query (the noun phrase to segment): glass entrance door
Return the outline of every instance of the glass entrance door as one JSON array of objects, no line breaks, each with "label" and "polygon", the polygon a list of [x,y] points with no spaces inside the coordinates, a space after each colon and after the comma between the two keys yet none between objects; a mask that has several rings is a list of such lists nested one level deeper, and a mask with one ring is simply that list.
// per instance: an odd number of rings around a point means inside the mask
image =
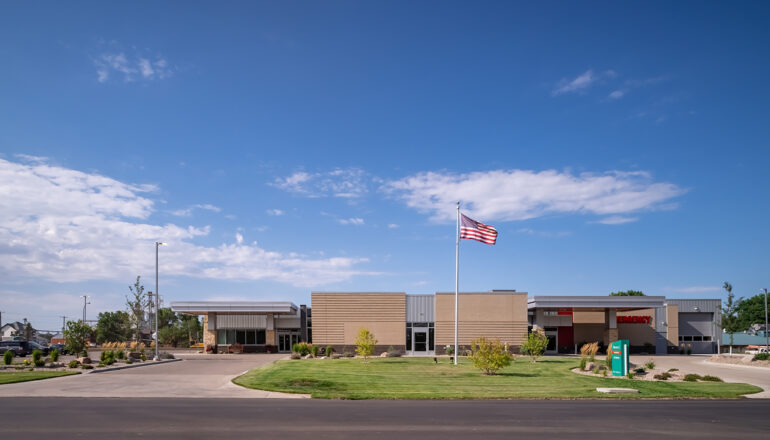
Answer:
[{"label": "glass entrance door", "polygon": [[428,351],[428,346],[427,329],[414,329],[414,352],[424,352]]},{"label": "glass entrance door", "polygon": [[545,334],[548,339],[548,343],[546,348],[545,353],[553,354],[557,354],[558,340],[558,330],[550,328],[545,328]]},{"label": "glass entrance door", "polygon": [[278,332],[278,352],[291,352],[293,345],[300,342],[300,337],[299,333],[295,332]]}]

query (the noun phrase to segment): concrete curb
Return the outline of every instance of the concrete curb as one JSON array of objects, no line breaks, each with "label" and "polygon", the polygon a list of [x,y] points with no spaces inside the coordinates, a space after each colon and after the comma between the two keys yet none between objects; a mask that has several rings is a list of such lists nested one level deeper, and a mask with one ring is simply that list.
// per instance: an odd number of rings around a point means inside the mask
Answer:
[{"label": "concrete curb", "polygon": [[117,367],[111,367],[99,369],[87,370],[87,374],[91,374],[107,372],[133,368],[141,367],[145,366],[158,365],[175,362],[182,361],[182,359],[167,359],[169,360],[153,361],[145,361],[145,362],[126,365],[122,365]]}]

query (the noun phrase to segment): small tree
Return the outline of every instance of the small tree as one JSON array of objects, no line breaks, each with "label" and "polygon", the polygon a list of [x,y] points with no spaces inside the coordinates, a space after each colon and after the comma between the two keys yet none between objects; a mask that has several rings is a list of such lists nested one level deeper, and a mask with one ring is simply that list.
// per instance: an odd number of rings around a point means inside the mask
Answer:
[{"label": "small tree", "polygon": [[361,328],[358,333],[356,340],[356,352],[359,356],[363,356],[365,360],[374,353],[374,351],[377,341],[374,336],[375,335],[365,328]]},{"label": "small tree", "polygon": [[543,330],[538,329],[529,333],[527,339],[521,348],[522,353],[529,355],[532,359],[532,362],[536,362],[537,358],[543,355],[544,352],[548,345],[548,339]]},{"label": "small tree", "polygon": [[140,280],[140,276],[137,276],[136,280],[133,286],[128,285],[131,294],[126,296],[126,304],[129,310],[131,328],[137,341],[141,340],[141,326],[144,319],[145,311],[150,304],[148,297],[144,290],[145,289]]},{"label": "small tree", "polygon": [[733,334],[744,330],[741,326],[741,321],[739,320],[738,313],[742,298],[735,300],[732,292],[733,288],[729,282],[725,281],[723,287],[728,293],[727,300],[722,308],[721,327],[722,325],[723,330],[729,334],[729,341],[730,351],[732,354],[733,338]]},{"label": "small tree", "polygon": [[80,320],[76,321],[67,321],[67,327],[64,332],[65,343],[68,351],[77,355],[87,349],[88,339],[92,333],[92,329]]},{"label": "small tree", "polygon": [[495,375],[498,370],[511,364],[512,356],[507,350],[505,345],[499,339],[491,340],[482,337],[472,341],[470,348],[471,354],[469,356],[473,363],[474,368],[481,369],[484,375]]}]

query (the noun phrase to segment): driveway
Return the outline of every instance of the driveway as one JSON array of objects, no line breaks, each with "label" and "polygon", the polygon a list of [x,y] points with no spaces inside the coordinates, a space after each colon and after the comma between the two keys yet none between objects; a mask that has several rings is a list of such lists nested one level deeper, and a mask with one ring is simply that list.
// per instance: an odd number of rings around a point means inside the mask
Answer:
[{"label": "driveway", "polygon": [[747,383],[761,387],[764,391],[760,393],[747,395],[748,398],[770,398],[770,369],[759,367],[713,363],[707,361],[712,355],[699,355],[683,356],[679,355],[657,356],[641,356],[631,355],[630,362],[637,365],[642,365],[651,359],[655,362],[657,368],[678,368],[682,372],[716,376],[727,382]]},{"label": "driveway", "polygon": [[229,398],[301,397],[303,396],[247,389],[234,384],[230,381],[245,371],[270,364],[279,359],[286,358],[285,354],[246,354],[242,355],[218,357],[218,355],[190,356],[182,361],[155,365],[150,365],[109,372],[84,374],[37,381],[0,385],[0,397],[131,397],[136,398],[145,397]]}]

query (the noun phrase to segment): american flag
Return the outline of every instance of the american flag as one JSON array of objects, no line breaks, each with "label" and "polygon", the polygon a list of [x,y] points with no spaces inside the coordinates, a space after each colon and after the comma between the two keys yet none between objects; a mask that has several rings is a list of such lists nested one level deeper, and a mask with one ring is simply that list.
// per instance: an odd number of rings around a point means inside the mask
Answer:
[{"label": "american flag", "polygon": [[460,239],[471,239],[479,241],[486,244],[494,245],[498,234],[496,229],[493,227],[474,220],[462,214],[461,216]]}]

